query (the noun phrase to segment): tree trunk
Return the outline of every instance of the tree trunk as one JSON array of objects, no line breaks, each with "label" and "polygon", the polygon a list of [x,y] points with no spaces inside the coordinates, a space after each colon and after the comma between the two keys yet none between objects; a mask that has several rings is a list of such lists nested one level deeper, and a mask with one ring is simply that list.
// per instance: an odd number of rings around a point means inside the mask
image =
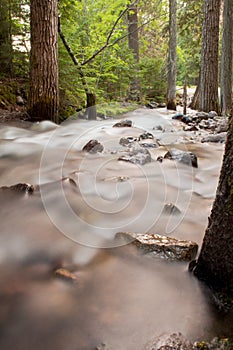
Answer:
[{"label": "tree trunk", "polygon": [[233,28],[232,24],[233,20],[233,0],[224,0],[223,24],[223,29],[222,48],[221,71],[221,109],[223,115],[231,115],[232,99],[232,56],[233,42],[232,44],[233,38]]},{"label": "tree trunk", "polygon": [[169,0],[169,39],[168,60],[168,64],[167,87],[167,109],[174,110],[176,110],[176,86],[177,64],[177,24],[176,16],[177,8],[177,1],[175,0]]},{"label": "tree trunk", "polygon": [[219,26],[220,8],[221,0],[204,0],[204,15],[202,37],[201,69],[200,86],[200,110],[207,112],[213,110],[219,113],[218,85],[218,59],[219,51],[218,53],[219,43]]},{"label": "tree trunk", "polygon": [[133,77],[131,82],[130,87],[129,99],[135,101],[139,101],[141,92],[140,81],[138,74],[139,54],[139,46],[138,25],[138,13],[137,6],[138,5],[134,4],[129,6],[128,13],[128,41],[129,49],[132,50],[134,58],[136,68],[136,72],[135,77]]},{"label": "tree trunk", "polygon": [[58,19],[57,0],[31,0],[31,15],[30,19],[31,27],[31,45],[30,68],[30,87],[28,103],[28,112],[32,120],[43,120],[48,119],[58,123],[59,92],[58,87],[58,33],[57,29],[58,25]]},{"label": "tree trunk", "polygon": [[191,103],[189,105],[190,108],[193,109],[198,110],[200,105],[200,74],[199,72],[198,83],[196,87],[195,92],[192,99]]},{"label": "tree trunk", "polygon": [[209,219],[209,223],[206,231],[197,265],[194,271],[195,275],[206,282],[217,291],[224,291],[233,297],[233,260],[232,256],[233,248],[233,168],[233,115],[230,119],[224,158],[217,191],[211,214]]}]

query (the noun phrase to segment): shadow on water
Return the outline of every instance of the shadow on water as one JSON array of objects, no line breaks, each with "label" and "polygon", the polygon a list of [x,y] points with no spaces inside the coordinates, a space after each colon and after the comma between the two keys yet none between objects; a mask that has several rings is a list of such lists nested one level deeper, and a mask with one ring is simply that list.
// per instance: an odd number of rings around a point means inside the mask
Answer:
[{"label": "shadow on water", "polygon": [[[2,206],[0,217],[0,348],[6,350],[10,349],[25,350],[29,349],[86,350],[93,349],[103,341],[111,345],[113,349],[124,350],[142,349],[146,342],[154,336],[166,332],[181,332],[191,340],[210,339],[214,336],[233,336],[232,316],[219,311],[214,306],[208,290],[188,272],[187,263],[177,263],[148,258],[142,255],[132,246],[117,246],[114,237],[118,231],[152,232],[195,241],[201,244],[215,192],[224,146],[197,143],[176,143],[184,136],[182,131],[174,128],[165,112],[139,110],[130,114],[135,126],[131,128],[112,128],[114,121],[72,121],[58,127],[52,123],[44,122],[23,128],[1,125],[0,132],[0,145],[1,167],[0,186],[9,186],[16,183],[40,184],[32,195],[0,190],[0,198]],[[126,149],[119,144],[120,137],[137,137],[145,130],[151,132],[160,141],[161,147],[150,149],[152,162],[142,166],[120,161],[119,157]],[[199,165],[196,169],[167,160],[162,163],[156,161],[157,157],[165,154],[173,145],[193,152],[197,155]],[[81,151],[87,141],[96,138],[104,145],[104,153],[91,155]],[[63,265],[76,276],[75,284],[55,277],[54,271]],[[164,203],[174,203],[182,213],[177,216],[169,216],[163,213]]]}]

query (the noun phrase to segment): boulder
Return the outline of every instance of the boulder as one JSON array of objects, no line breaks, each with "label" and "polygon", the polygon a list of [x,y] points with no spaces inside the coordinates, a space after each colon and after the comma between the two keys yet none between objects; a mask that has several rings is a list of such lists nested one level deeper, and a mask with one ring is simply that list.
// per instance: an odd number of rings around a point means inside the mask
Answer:
[{"label": "boulder", "polygon": [[168,159],[177,161],[187,165],[191,165],[191,166],[196,168],[198,167],[197,158],[195,154],[191,152],[186,152],[175,148],[170,150],[164,155],[164,159]]},{"label": "boulder", "polygon": [[134,245],[141,249],[145,255],[149,256],[156,257],[168,260],[187,261],[194,260],[198,250],[198,246],[195,242],[184,240],[179,240],[175,238],[164,236],[158,234],[144,233],[139,233],[121,232],[116,235],[116,238],[120,238],[124,241],[129,243],[130,242]]},{"label": "boulder", "polygon": [[130,162],[134,164],[144,165],[145,164],[151,162],[151,155],[149,151],[146,149],[141,147],[139,148],[133,148],[129,150],[129,152],[123,155],[118,158],[119,161],[123,161]]},{"label": "boulder", "polygon": [[104,149],[103,145],[98,141],[96,140],[90,140],[83,148],[82,150],[92,154],[94,154],[98,152],[102,152]]},{"label": "boulder", "polygon": [[130,120],[123,120],[113,125],[113,127],[132,127],[132,121]]},{"label": "boulder", "polygon": [[128,147],[129,146],[133,143],[137,141],[137,138],[130,136],[128,137],[122,137],[119,142],[122,146],[124,146]]},{"label": "boulder", "polygon": [[158,337],[156,337],[150,342],[146,345],[145,350],[193,350],[193,348],[192,343],[185,338],[181,333],[175,333],[171,334],[165,334]]}]

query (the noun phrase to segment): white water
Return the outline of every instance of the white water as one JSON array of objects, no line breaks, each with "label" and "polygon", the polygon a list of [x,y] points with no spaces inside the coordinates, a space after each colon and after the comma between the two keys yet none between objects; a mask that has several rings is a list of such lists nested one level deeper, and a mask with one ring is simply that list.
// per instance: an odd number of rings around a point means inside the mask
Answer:
[{"label": "white water", "polygon": [[[119,242],[113,239],[118,231],[151,232],[194,241],[201,244],[216,189],[224,145],[216,144],[203,144],[190,140],[190,135],[183,132],[179,122],[172,123],[171,116],[166,111],[140,109],[127,115],[134,123],[134,128],[111,128],[115,121],[69,121],[60,126],[47,122],[35,124],[0,125],[0,186],[9,186],[21,182],[39,185],[33,195],[20,196],[1,191],[0,280],[0,348],[22,350],[32,349],[81,350],[93,349],[103,340],[118,350],[140,350],[151,337],[166,332],[181,332],[191,340],[232,335],[233,331],[230,316],[219,314],[212,304],[208,290],[187,271],[187,263],[171,263],[145,258],[129,246],[117,247]],[[118,143],[122,136],[139,136],[144,130],[152,132],[161,145],[158,149],[150,149],[152,162],[143,166],[118,161],[119,156],[126,149]],[[198,158],[198,169],[167,160],[161,163],[155,160],[173,146],[194,152]],[[64,266],[75,272],[80,282],[74,286],[54,278],[53,269]],[[87,154],[80,150],[91,139],[98,139],[104,146],[104,153],[95,155]],[[162,213],[164,203],[174,203],[183,213],[177,216],[167,216]],[[125,177],[125,181],[119,181],[118,176]],[[164,131],[156,130],[161,125]]]}]

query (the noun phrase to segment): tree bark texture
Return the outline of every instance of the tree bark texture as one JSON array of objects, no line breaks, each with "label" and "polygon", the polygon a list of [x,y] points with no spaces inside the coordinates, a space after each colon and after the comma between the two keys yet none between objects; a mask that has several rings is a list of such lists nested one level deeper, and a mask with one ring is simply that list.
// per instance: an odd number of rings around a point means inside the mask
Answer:
[{"label": "tree bark texture", "polygon": [[169,39],[168,58],[168,62],[167,85],[167,109],[174,110],[176,110],[176,87],[177,65],[177,21],[176,17],[177,9],[177,1],[175,0],[169,0]]},{"label": "tree bark texture", "polygon": [[202,42],[201,65],[200,90],[200,110],[207,112],[213,110],[219,113],[218,83],[218,60],[219,50],[219,26],[220,8],[221,0],[204,0],[204,15],[202,35]]},{"label": "tree bark texture", "polygon": [[30,92],[29,90],[28,112],[32,119],[33,120],[41,120],[48,119],[58,123],[59,92],[58,87],[58,17],[57,0],[31,0],[31,12],[30,16],[31,32],[31,45],[30,68]]},{"label": "tree bark texture", "polygon": [[136,75],[132,80],[130,86],[130,90],[129,99],[132,100],[140,100],[140,89],[141,91],[140,83],[140,79],[138,75],[139,53],[139,46],[138,25],[138,12],[137,5],[135,4],[128,7],[128,45],[133,54],[135,63],[136,65]]},{"label": "tree bark texture", "polygon": [[221,70],[221,109],[223,115],[230,115],[232,106],[232,61],[233,39],[233,0],[224,0],[223,23],[223,28],[222,47]]},{"label": "tree bark texture", "polygon": [[233,116],[231,116],[229,123],[229,127],[223,162],[218,186],[215,199],[210,217],[208,226],[206,231],[201,250],[194,273],[197,276],[201,279],[206,281],[208,285],[219,291],[223,291],[232,296],[233,296],[233,259],[232,255],[233,251],[233,173]]}]

